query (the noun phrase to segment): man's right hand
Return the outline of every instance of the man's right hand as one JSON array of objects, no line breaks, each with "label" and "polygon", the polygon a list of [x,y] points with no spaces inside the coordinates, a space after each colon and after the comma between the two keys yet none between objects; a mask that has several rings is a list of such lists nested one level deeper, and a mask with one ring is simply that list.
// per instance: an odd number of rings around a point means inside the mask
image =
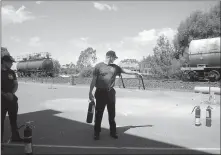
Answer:
[{"label": "man's right hand", "polygon": [[89,99],[90,101],[94,101],[94,97],[92,93],[93,92],[89,92]]}]

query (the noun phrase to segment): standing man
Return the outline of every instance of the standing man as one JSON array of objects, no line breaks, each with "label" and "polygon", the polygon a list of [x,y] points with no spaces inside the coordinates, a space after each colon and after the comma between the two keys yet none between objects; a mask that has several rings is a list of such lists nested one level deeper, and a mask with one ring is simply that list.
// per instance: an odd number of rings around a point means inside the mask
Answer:
[{"label": "standing man", "polygon": [[21,142],[23,141],[20,137],[18,130],[17,123],[18,103],[18,99],[15,94],[18,88],[18,84],[16,76],[14,71],[12,70],[11,69],[13,62],[15,62],[15,61],[10,55],[6,55],[2,57],[1,62],[1,141],[3,141],[4,127],[4,121],[5,119],[7,111],[8,113],[11,127],[12,137],[11,141],[14,142]]},{"label": "standing man", "polygon": [[95,117],[94,134],[94,138],[95,140],[99,140],[101,129],[101,123],[105,106],[107,105],[110,129],[110,136],[116,139],[118,138],[117,131],[116,133],[115,112],[115,103],[116,101],[115,96],[116,92],[114,88],[116,76],[120,76],[121,73],[125,73],[125,74],[141,76],[139,73],[128,71],[126,71],[121,68],[113,63],[118,57],[116,55],[114,51],[108,51],[106,54],[106,58],[104,62],[98,63],[95,67],[93,73],[93,78],[90,86],[89,97],[90,100],[94,100],[94,97],[92,93],[94,87],[96,87],[95,96],[96,100]]}]

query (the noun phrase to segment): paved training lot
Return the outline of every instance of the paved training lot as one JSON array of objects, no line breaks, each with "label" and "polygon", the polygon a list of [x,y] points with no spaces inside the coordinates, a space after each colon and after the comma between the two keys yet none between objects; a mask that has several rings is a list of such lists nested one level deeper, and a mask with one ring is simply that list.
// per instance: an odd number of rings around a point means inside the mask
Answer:
[{"label": "paved training lot", "polygon": [[[118,140],[111,139],[109,136],[109,131],[108,116],[106,110],[103,116],[101,138],[98,142],[93,140],[93,124],[86,124],[86,118],[88,103],[88,96],[89,86],[77,86],[57,85],[34,83],[28,83],[20,82],[17,94],[19,98],[19,112],[18,121],[19,125],[30,120],[35,121],[34,125],[33,134],[34,154],[44,154],[48,153],[53,154],[66,154],[92,153],[96,154],[101,153],[123,153],[127,154],[131,153],[135,154],[144,153],[148,153],[152,154],[157,153],[192,153],[220,153],[220,96],[215,96],[215,102],[212,112],[212,127],[205,127],[206,104],[201,104],[201,120],[202,124],[199,128],[194,126],[194,113],[191,114],[193,107],[200,104],[200,102],[208,100],[209,96],[205,94],[198,94],[190,92],[135,90],[122,89],[116,88],[117,96],[116,115],[117,129],[119,136]],[[5,154],[22,154],[24,151],[24,146],[21,144],[6,144],[4,151]],[[5,122],[5,132],[4,139],[5,141],[11,136],[8,117]],[[20,134],[23,136],[23,129]]]}]

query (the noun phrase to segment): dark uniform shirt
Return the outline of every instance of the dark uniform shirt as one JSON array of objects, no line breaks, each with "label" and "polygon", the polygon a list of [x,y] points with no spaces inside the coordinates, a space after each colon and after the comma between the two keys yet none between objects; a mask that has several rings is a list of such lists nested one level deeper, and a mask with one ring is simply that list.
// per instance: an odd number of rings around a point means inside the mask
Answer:
[{"label": "dark uniform shirt", "polygon": [[108,65],[103,62],[99,63],[95,66],[94,72],[93,70],[93,75],[97,76],[97,80],[95,86],[97,88],[113,88],[115,84],[116,75],[117,76],[119,76],[122,72],[122,70],[118,65],[114,64],[110,64]]},{"label": "dark uniform shirt", "polygon": [[11,94],[14,87],[14,80],[17,80],[17,78],[14,71],[10,69],[8,70],[1,70],[1,91],[5,93],[8,93],[9,91]]}]

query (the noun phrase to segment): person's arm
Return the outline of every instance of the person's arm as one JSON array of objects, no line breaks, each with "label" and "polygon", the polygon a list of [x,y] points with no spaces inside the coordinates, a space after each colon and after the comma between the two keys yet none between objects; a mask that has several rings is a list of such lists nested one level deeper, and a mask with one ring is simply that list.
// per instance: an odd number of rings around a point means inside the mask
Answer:
[{"label": "person's arm", "polygon": [[94,96],[93,96],[92,92],[96,84],[98,74],[98,70],[96,65],[93,72],[93,77],[90,85],[89,96],[89,98],[91,101],[94,100]]},{"label": "person's arm", "polygon": [[13,80],[14,84],[13,82],[14,86],[12,90],[12,93],[15,94],[15,93],[18,89],[18,83],[17,78],[15,73],[13,71],[13,75],[14,81]]},{"label": "person's arm", "polygon": [[97,76],[93,76],[93,78],[90,85],[90,89],[89,93],[92,93],[93,89],[95,86],[97,78]]},{"label": "person's arm", "polygon": [[130,75],[143,76],[138,72],[132,71],[123,69],[122,67],[121,69],[121,73],[127,74]]},{"label": "person's arm", "polygon": [[16,80],[14,80],[14,86],[12,92],[14,95],[15,93],[18,89],[18,81]]}]

